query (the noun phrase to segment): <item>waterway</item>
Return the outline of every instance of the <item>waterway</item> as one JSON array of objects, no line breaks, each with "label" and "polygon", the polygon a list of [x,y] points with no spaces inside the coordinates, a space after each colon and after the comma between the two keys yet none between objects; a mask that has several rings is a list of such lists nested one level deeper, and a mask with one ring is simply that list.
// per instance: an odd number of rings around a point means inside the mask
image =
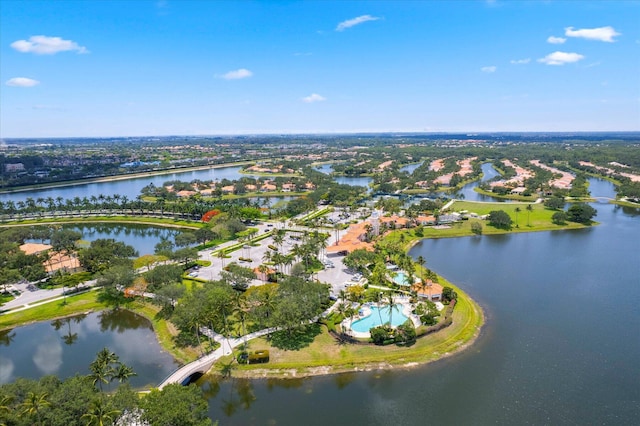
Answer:
[{"label": "waterway", "polygon": [[[230,380],[199,383],[210,397],[210,416],[226,425],[298,425],[357,424],[380,425],[394,424],[405,425],[442,424],[471,425],[498,424],[636,424],[640,414],[640,319],[637,307],[640,300],[640,211],[607,204],[595,204],[601,225],[585,230],[548,232],[433,240],[425,240],[410,251],[412,257],[425,256],[427,266],[459,285],[484,306],[486,324],[477,342],[468,350],[428,365],[407,370],[355,373],[295,380]],[[613,186],[605,181],[590,180],[593,196],[613,196]]]},{"label": "waterway", "polygon": [[112,311],[110,310],[67,318],[55,321],[38,323],[0,332],[0,343],[4,346],[0,354],[0,384],[13,381],[18,377],[32,378],[36,379],[46,375],[56,375],[62,379],[79,374],[89,374],[89,365],[102,348],[107,347],[117,354],[122,362],[131,367],[138,374],[130,379],[131,385],[136,388],[146,388],[156,385],[179,366],[173,358],[160,347],[150,322],[145,318],[126,310]]},{"label": "waterway", "polygon": [[235,180],[248,176],[240,173],[242,166],[231,166],[233,167],[212,168],[208,169],[159,175],[105,182],[84,183],[68,186],[0,194],[0,201],[24,201],[28,198],[34,199],[51,197],[55,200],[58,196],[67,199],[80,198],[93,196],[118,194],[126,197],[134,201],[144,187],[152,183],[156,186],[162,186],[164,182],[174,180],[189,182],[196,179],[204,181],[209,180],[220,180],[224,179]]},{"label": "waterway", "polygon": [[[59,197],[70,199],[106,195],[116,195],[125,196],[130,200],[134,200],[140,195],[143,188],[151,184],[162,186],[164,182],[175,180],[190,182],[197,179],[202,181],[227,179],[232,180],[237,180],[243,177],[259,177],[240,173],[241,166],[225,167],[174,173],[104,182],[84,183],[67,186],[0,194],[0,201],[4,202],[9,201],[16,203],[30,198],[34,200],[41,198],[46,199],[51,196],[54,200]],[[335,181],[342,184],[367,187],[373,178],[368,177],[336,177]],[[271,206],[281,201],[288,201],[291,197],[268,197]]]}]

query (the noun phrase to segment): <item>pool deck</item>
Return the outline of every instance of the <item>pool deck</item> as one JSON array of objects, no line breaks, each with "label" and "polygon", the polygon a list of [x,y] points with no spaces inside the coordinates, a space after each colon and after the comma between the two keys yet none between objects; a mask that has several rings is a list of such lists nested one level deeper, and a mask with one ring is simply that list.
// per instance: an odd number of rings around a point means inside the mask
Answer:
[{"label": "pool deck", "polygon": [[[351,324],[355,321],[366,318],[372,315],[371,304],[364,304],[359,307],[363,311],[363,315],[358,315],[352,319],[348,318],[341,322],[341,326],[344,333],[357,338],[369,338],[371,337],[369,332],[362,332],[356,331],[351,328]],[[402,305],[402,314],[411,320],[415,327],[421,326],[421,322],[418,316],[412,313],[413,308],[408,297],[402,296],[396,296],[393,303]]]}]

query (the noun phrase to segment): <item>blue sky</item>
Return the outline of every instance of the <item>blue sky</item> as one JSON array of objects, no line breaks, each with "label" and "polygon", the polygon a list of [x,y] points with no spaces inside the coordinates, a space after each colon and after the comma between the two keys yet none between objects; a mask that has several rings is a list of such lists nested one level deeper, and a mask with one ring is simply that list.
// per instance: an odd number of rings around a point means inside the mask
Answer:
[{"label": "blue sky", "polygon": [[0,137],[62,137],[344,132],[383,131],[471,132],[490,131],[640,131],[640,1],[411,1],[407,2],[293,1],[29,1],[0,0]]}]

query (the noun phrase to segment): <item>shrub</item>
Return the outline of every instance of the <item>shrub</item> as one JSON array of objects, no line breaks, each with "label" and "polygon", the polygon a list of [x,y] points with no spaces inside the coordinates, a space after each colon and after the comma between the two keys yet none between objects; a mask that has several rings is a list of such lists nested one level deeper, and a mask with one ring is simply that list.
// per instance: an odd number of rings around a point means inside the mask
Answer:
[{"label": "shrub", "polygon": [[395,342],[401,344],[408,343],[412,342],[416,340],[416,331],[414,326],[411,320],[408,320],[397,328],[395,338]]},{"label": "shrub", "polygon": [[[394,341],[393,336],[391,328],[387,325],[384,325],[376,327],[370,329],[370,334],[372,342],[377,345],[383,345],[395,342]],[[388,343],[384,343],[388,341],[388,340],[392,340]]]},{"label": "shrub", "polygon": [[256,363],[265,363],[269,362],[269,351],[267,350],[258,350],[251,353],[248,356],[248,362],[249,364]]}]

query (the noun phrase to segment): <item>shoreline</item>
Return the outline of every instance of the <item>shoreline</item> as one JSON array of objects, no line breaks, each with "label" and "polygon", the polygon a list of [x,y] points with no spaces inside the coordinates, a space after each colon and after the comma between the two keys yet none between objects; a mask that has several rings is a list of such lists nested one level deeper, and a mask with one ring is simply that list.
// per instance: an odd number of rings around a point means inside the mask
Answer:
[{"label": "shoreline", "polygon": [[6,189],[0,189],[0,195],[17,193],[56,188],[82,185],[86,184],[97,183],[111,182],[123,180],[134,179],[177,173],[189,172],[202,170],[223,168],[241,166],[253,163],[250,161],[240,161],[238,162],[217,164],[211,165],[194,166],[181,168],[168,169],[111,176],[107,176],[81,179],[72,181],[45,183]]},{"label": "shoreline", "polygon": [[[232,377],[255,380],[282,379],[280,380],[300,379],[323,376],[327,376],[351,373],[357,373],[377,371],[408,370],[422,367],[451,357],[459,354],[470,348],[476,343],[480,336],[484,327],[485,320],[484,311],[480,309],[482,324],[478,326],[471,339],[462,344],[457,346],[454,350],[445,352],[434,358],[430,359],[400,363],[389,362],[383,360],[375,363],[371,362],[360,365],[357,364],[351,367],[335,367],[331,365],[308,367],[301,371],[293,368],[256,369],[248,370],[235,370],[231,372]],[[204,375],[221,377],[223,375],[214,369],[217,364],[213,364],[215,365]]]}]

